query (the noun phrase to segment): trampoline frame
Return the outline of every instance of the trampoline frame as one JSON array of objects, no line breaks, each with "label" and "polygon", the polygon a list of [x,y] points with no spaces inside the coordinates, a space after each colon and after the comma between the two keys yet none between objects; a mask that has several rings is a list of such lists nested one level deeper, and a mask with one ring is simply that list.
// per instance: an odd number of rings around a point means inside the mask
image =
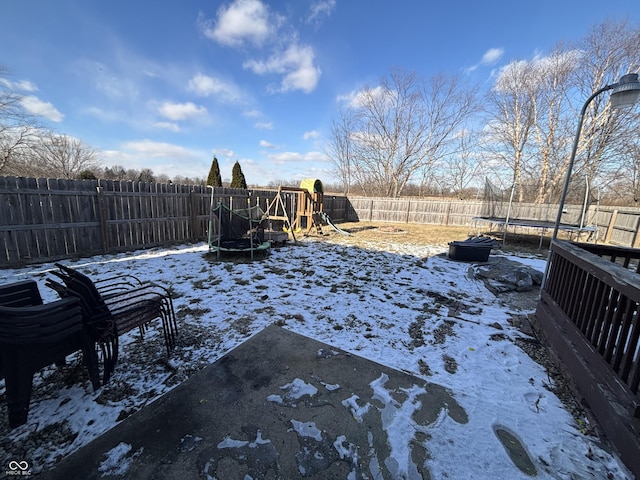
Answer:
[{"label": "trampoline frame", "polygon": [[[508,226],[527,228],[540,230],[539,251],[542,247],[542,244],[545,234],[549,230],[553,230],[555,226],[555,222],[538,220],[518,219],[511,219],[496,217],[473,217],[474,229],[477,229],[477,223],[487,223],[502,226],[503,236],[503,246],[506,240]],[[570,232],[571,234],[576,233],[579,235],[584,232],[590,232],[590,238],[593,233],[597,233],[598,229],[592,226],[580,226],[572,224],[560,224],[558,228],[564,231]],[[481,234],[480,229],[477,234]]]}]

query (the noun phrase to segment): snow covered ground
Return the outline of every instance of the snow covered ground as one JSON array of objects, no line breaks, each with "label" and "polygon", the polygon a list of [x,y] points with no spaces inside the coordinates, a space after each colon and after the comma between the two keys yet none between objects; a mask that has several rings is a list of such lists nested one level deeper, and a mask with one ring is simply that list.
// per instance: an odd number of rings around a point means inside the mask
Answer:
[{"label": "snow covered ground", "polygon": [[[429,427],[427,467],[433,478],[470,479],[475,478],[514,479],[531,477],[513,464],[499,437],[518,440],[532,459],[538,478],[569,479],[633,478],[615,456],[604,450],[596,437],[591,436],[587,418],[576,419],[553,392],[553,378],[518,346],[517,340],[527,336],[509,323],[512,316],[531,312],[516,310],[486,289],[469,271],[471,264],[448,260],[445,245],[428,246],[409,243],[405,237],[385,236],[383,241],[353,245],[351,238],[337,235],[323,238],[309,238],[272,251],[265,260],[219,262],[209,256],[206,244],[150,250],[64,262],[95,279],[127,273],[171,288],[181,334],[175,351],[167,357],[158,323],[149,330],[141,343],[135,330],[121,340],[119,363],[110,382],[95,393],[78,358],[71,359],[64,368],[51,367],[36,375],[28,423],[10,432],[7,427],[6,404],[0,409],[0,458],[18,462],[27,461],[33,473],[46,469],[179,384],[192,373],[208,365],[268,325],[275,324],[390,367],[410,373],[451,390],[468,417],[467,423],[454,421],[446,411]],[[52,263],[2,271],[2,284],[35,277],[47,302],[57,298],[44,284]],[[509,257],[543,271],[544,260],[533,257]]]}]

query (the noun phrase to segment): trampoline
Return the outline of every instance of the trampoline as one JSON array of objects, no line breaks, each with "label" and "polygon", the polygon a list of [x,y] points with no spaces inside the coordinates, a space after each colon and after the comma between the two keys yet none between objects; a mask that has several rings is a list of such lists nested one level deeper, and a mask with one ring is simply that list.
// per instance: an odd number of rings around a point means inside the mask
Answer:
[{"label": "trampoline", "polygon": [[[480,223],[487,223],[491,225],[497,225],[504,231],[503,244],[506,239],[507,232],[507,228],[511,226],[515,228],[519,227],[531,229],[540,231],[539,249],[541,249],[543,240],[545,235],[549,230],[553,230],[555,226],[555,222],[538,220],[518,219],[479,216],[481,217],[473,217],[474,229]],[[575,233],[579,235],[584,232],[589,232],[589,239],[598,229],[592,226],[581,226],[573,224],[563,224],[561,223],[557,229],[568,232],[571,234]]]},{"label": "trampoline", "polygon": [[[218,260],[222,253],[249,253],[253,260],[255,252],[266,252],[272,244],[264,238],[264,223],[266,218],[265,213],[258,205],[246,208],[232,209],[219,202],[216,208],[210,208],[209,231],[209,252],[216,252]],[[211,202],[213,205],[213,193]]]},{"label": "trampoline", "polygon": [[223,239],[221,238],[217,245],[213,244],[211,246],[211,251],[228,252],[245,252],[262,251],[270,248],[270,242],[262,240],[254,236],[253,240],[248,238],[236,239]]}]

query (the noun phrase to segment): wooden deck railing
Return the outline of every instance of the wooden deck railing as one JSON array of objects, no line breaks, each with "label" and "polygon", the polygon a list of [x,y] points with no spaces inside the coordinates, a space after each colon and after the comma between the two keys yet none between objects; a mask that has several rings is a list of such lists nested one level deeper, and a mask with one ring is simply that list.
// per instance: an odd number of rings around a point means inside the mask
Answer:
[{"label": "wooden deck railing", "polygon": [[574,380],[580,394],[588,404],[609,439],[617,448],[628,467],[640,479],[640,399],[639,395],[640,371],[640,276],[632,263],[640,258],[640,250],[607,246],[557,241],[553,243],[546,279],[533,321],[537,331],[544,337],[567,374]]},{"label": "wooden deck railing", "polygon": [[620,247],[613,247],[609,245],[584,243],[580,243],[574,242],[574,245],[578,246],[583,249],[598,256],[606,259],[614,263],[619,264],[625,268],[629,269],[633,269],[636,273],[640,273],[640,249],[636,248]]}]

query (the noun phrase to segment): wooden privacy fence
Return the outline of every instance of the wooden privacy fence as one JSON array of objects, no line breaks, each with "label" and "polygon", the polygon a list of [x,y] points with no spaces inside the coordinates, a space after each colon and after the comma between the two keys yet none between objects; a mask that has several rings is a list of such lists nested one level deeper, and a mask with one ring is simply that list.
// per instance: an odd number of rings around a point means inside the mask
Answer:
[{"label": "wooden privacy fence", "polygon": [[640,247],[640,208],[626,207],[591,207],[590,211],[591,213],[592,224],[597,227],[601,233],[599,239],[605,243],[636,248]]},{"label": "wooden privacy fence", "polygon": [[[444,200],[413,198],[355,197],[349,196],[350,210],[349,220],[379,222],[420,223],[461,226],[468,226],[474,217],[487,217],[554,222],[557,214],[558,204],[513,203],[511,206],[507,203],[489,205],[482,201],[448,199]],[[583,213],[582,206],[567,205],[562,218],[563,223],[579,224],[582,220],[586,223],[592,214],[590,209]]]},{"label": "wooden privacy fence", "polygon": [[443,201],[405,198],[391,198],[349,197],[349,208],[347,219],[351,221],[385,222],[404,223],[416,223],[465,226],[469,224],[472,218],[479,215],[482,209],[482,202]]},{"label": "wooden privacy fence", "polygon": [[197,240],[206,224],[208,200],[203,188],[190,186],[144,183],[85,180],[71,180],[0,177],[0,245],[3,254],[0,263],[9,264],[65,258],[70,256],[122,251],[148,246]]},{"label": "wooden privacy fence", "polygon": [[[211,189],[203,186],[96,180],[71,180],[0,177],[0,266],[61,259],[70,257],[131,250],[161,245],[207,240]],[[446,199],[348,197],[324,193],[324,210],[335,222],[356,221],[433,224],[470,227],[474,217],[485,215],[486,205],[480,201],[465,201]],[[562,222],[579,222],[584,218],[598,227],[600,240],[623,246],[640,246],[640,209],[617,209],[601,207],[583,212],[582,207],[569,205]],[[273,190],[248,190],[216,188],[214,203],[220,201],[232,208],[260,205],[265,211],[277,192]],[[506,205],[492,206],[495,215],[505,216],[509,213],[511,218],[554,220],[557,205],[512,204],[508,212]]]},{"label": "wooden privacy fence", "polygon": [[[162,245],[202,241],[207,239],[210,207],[212,190],[204,186],[133,182],[125,181],[44,179],[13,177],[0,177],[0,266],[55,260],[79,256],[126,251]],[[215,188],[213,203],[220,202],[231,208],[259,205],[266,210],[276,191]],[[325,210],[334,220],[344,221],[347,209],[347,198],[326,196],[324,202]]]},{"label": "wooden privacy fence", "polygon": [[[473,222],[473,218],[485,216],[555,223],[558,209],[558,204],[513,203],[510,207],[506,202],[488,205],[483,201],[439,200],[431,200],[416,198],[395,198],[355,197],[349,196],[348,201],[346,218],[350,221],[417,223],[460,226],[470,226]],[[599,206],[592,205],[585,209],[583,205],[566,205],[562,218],[562,223],[580,226],[595,226],[597,230],[597,241],[615,245],[640,248],[640,208]]]}]

